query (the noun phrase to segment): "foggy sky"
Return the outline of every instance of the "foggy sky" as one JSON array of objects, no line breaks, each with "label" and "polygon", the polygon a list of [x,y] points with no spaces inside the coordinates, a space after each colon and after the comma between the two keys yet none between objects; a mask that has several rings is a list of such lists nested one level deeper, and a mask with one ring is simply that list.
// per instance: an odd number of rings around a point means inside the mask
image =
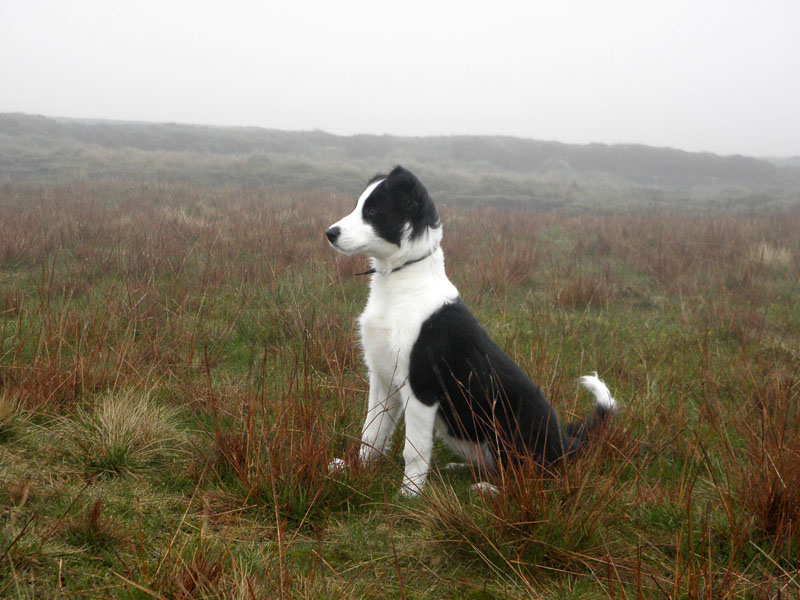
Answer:
[{"label": "foggy sky", "polygon": [[210,2],[173,0],[127,2],[91,1],[0,0],[0,112],[20,112],[58,116],[264,127],[291,130],[321,129],[335,134],[384,133],[400,135],[499,134],[567,142],[636,143],[718,153],[779,156],[800,155],[800,0],[674,1],[452,2],[423,1],[383,2],[314,1]]}]

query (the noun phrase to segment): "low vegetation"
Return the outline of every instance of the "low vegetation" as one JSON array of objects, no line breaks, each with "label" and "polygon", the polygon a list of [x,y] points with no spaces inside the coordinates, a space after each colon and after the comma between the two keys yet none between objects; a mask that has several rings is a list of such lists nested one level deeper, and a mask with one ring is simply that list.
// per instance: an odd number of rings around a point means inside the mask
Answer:
[{"label": "low vegetation", "polygon": [[203,186],[244,185],[286,191],[315,189],[350,196],[357,194],[364,179],[399,163],[418,174],[431,192],[462,204],[533,207],[542,210],[556,209],[575,213],[618,211],[638,208],[702,213],[713,209],[740,212],[797,209],[800,192],[800,158],[777,159],[725,156],[635,145],[573,144],[495,136],[402,137],[383,135],[338,136],[319,131],[293,132],[240,127],[223,127],[53,118],[0,112],[0,181],[61,181],[78,178],[104,179],[119,178],[163,184],[187,181]]},{"label": "low vegetation", "polygon": [[[437,446],[431,483],[420,500],[397,497],[402,468],[397,444],[375,469],[360,469],[355,458],[367,387],[355,341],[354,320],[366,298],[362,259],[338,257],[324,242],[323,229],[353,207],[351,198],[325,191],[300,193],[257,187],[199,186],[118,178],[46,183],[7,182],[0,187],[0,597],[232,598],[793,598],[800,590],[800,214],[733,214],[640,210],[600,215],[441,202],[448,272],[466,301],[496,340],[540,383],[564,419],[585,415],[589,402],[575,378],[596,368],[620,401],[621,413],[585,456],[553,472],[524,461],[491,476],[501,495],[471,494],[472,473],[444,468],[454,458]],[[346,473],[328,474],[328,461],[341,456],[351,467]]]}]

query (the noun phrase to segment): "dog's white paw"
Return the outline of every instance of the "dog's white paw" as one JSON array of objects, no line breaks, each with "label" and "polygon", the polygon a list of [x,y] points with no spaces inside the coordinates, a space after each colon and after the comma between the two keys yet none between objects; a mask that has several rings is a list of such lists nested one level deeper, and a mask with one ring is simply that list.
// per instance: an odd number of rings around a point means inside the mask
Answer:
[{"label": "dog's white paw", "polygon": [[399,491],[399,496],[406,498],[415,498],[420,496],[421,492],[420,487],[411,483],[404,483],[401,487]]},{"label": "dog's white paw", "polygon": [[338,475],[343,473],[347,471],[347,464],[343,459],[339,458],[334,458],[329,462],[328,467],[328,471],[329,475]]},{"label": "dog's white paw", "polygon": [[488,482],[480,482],[470,486],[470,492],[480,494],[485,494],[495,496],[500,493],[500,489],[492,484]]}]

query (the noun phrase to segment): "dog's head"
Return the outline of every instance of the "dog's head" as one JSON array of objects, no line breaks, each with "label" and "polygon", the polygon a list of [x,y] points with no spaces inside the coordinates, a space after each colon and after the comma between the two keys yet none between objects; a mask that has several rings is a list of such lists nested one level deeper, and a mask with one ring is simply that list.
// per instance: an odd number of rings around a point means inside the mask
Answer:
[{"label": "dog's head", "polygon": [[410,171],[398,166],[388,175],[378,175],[372,178],[359,198],[354,211],[327,229],[325,235],[335,249],[345,254],[362,254],[393,266],[429,253],[437,247],[441,239],[441,228],[437,211],[424,186]]}]

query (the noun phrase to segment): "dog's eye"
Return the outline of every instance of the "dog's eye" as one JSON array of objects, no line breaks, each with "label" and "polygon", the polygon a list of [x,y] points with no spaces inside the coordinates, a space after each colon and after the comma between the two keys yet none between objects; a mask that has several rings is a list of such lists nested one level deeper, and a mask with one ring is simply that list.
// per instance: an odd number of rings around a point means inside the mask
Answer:
[{"label": "dog's eye", "polygon": [[365,215],[369,217],[374,216],[377,214],[377,209],[373,207],[366,207],[364,213],[365,211]]}]

